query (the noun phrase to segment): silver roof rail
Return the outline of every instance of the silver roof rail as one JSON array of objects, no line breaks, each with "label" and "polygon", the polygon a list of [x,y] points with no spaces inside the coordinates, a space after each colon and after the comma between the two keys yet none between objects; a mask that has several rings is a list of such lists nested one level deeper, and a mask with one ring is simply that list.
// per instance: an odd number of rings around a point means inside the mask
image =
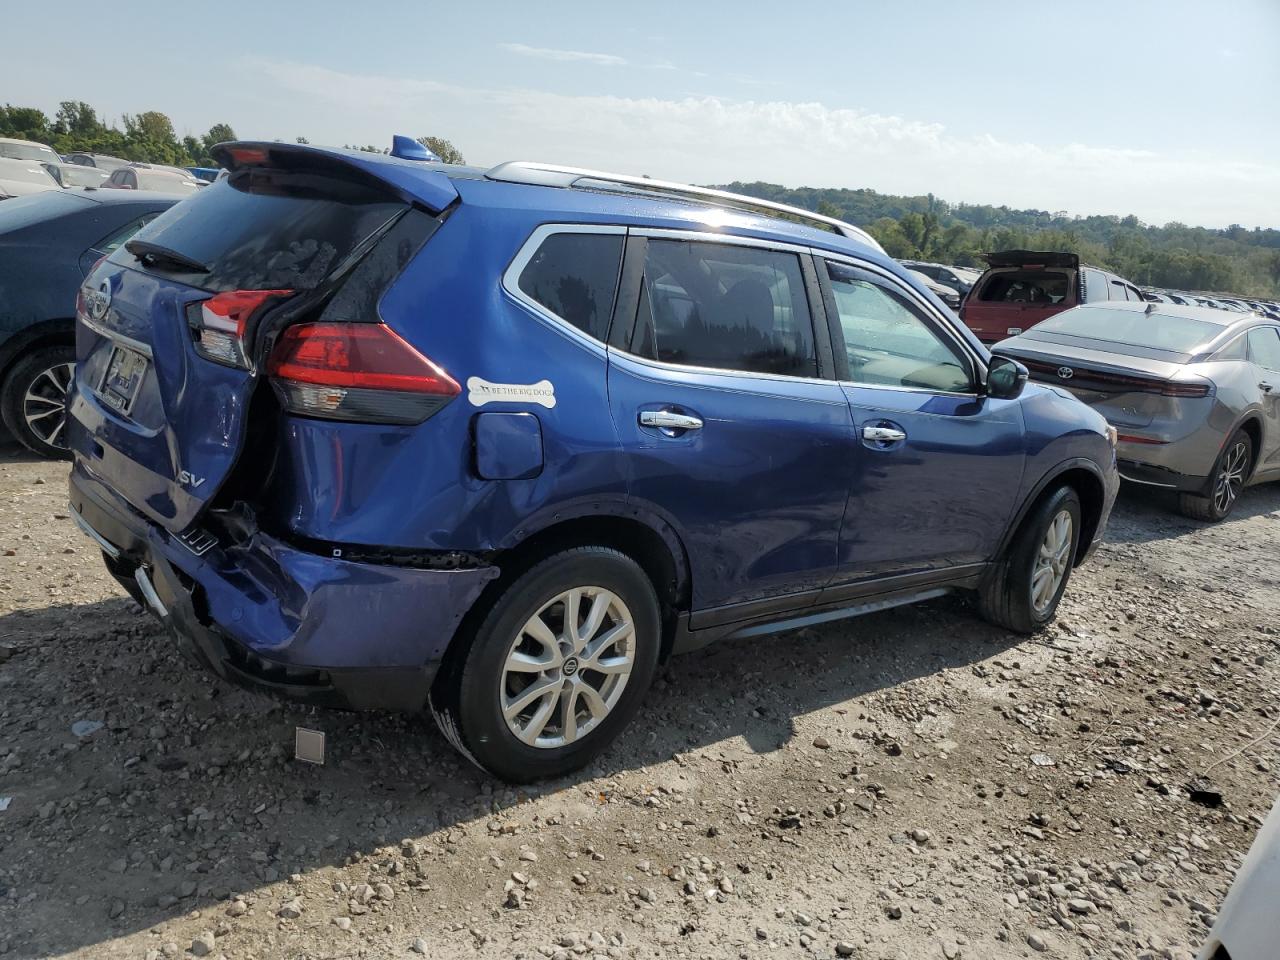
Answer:
[{"label": "silver roof rail", "polygon": [[869,233],[849,223],[804,209],[731,192],[636,176],[609,173],[587,169],[525,161],[508,161],[486,171],[486,179],[506,182],[566,188],[576,187],[652,194],[728,207],[770,216],[789,217],[865,244],[883,253],[883,248]]}]

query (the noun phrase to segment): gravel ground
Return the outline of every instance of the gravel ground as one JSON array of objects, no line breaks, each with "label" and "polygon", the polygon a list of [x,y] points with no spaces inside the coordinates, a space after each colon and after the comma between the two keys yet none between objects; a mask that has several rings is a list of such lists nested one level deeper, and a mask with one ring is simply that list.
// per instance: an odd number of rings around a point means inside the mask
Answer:
[{"label": "gravel ground", "polygon": [[[241,692],[188,668],[152,620],[123,595],[66,515],[64,467],[5,450],[0,457],[0,956],[94,958],[226,957],[230,960],[435,957],[587,958],[804,956],[865,958],[1191,957],[1280,785],[1280,729],[1229,759],[1280,719],[1280,487],[1249,490],[1231,522],[1208,528],[1173,516],[1147,492],[1125,491],[1100,554],[1076,574],[1053,629],[1018,639],[981,623],[960,597],[791,634],[710,648],[671,662],[627,736],[598,763],[576,777],[513,791],[460,762],[427,718],[303,711]],[[326,730],[331,758],[320,768],[291,759],[295,724]],[[1191,801],[1186,784],[1214,762],[1210,777],[1223,799],[1216,809]]]}]

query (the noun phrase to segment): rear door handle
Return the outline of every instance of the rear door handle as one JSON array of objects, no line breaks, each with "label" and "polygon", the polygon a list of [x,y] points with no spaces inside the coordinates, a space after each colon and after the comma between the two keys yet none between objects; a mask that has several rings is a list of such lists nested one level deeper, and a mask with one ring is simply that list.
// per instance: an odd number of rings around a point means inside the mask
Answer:
[{"label": "rear door handle", "polygon": [[865,425],[862,430],[863,440],[888,443],[901,441],[906,439],[906,432],[893,427],[873,425]]},{"label": "rear door handle", "polygon": [[686,430],[697,430],[703,428],[703,420],[696,416],[679,413],[669,410],[644,410],[639,413],[638,417],[639,423],[643,426],[658,428],[665,431]]},{"label": "rear door handle", "polygon": [[1274,388],[1272,383],[1266,382],[1260,382],[1258,385],[1261,390],[1267,393],[1271,393]]}]

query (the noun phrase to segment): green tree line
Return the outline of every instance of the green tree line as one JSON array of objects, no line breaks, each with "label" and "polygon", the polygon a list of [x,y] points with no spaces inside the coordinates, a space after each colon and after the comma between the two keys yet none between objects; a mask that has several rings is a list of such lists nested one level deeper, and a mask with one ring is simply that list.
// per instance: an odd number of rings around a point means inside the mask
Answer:
[{"label": "green tree line", "polygon": [[[82,101],[63,101],[52,120],[38,108],[5,105],[0,107],[0,136],[33,141],[48,145],[60,154],[83,152],[106,154],[129,160],[178,166],[216,166],[210,150],[218,143],[237,139],[230,124],[216,123],[202,136],[177,136],[172,122],[166,114],[156,111],[123,115],[119,125],[102,120],[93,107]],[[427,136],[418,139],[446,162],[463,163],[462,154],[446,139]],[[385,149],[369,146],[356,148],[385,154]],[[296,137],[298,143],[308,143],[306,137]]]},{"label": "green tree line", "polygon": [[1173,223],[1158,226],[1145,224],[1133,216],[1105,216],[1069,217],[1063,213],[947,202],[930,194],[923,196],[896,196],[865,189],[789,188],[763,182],[732,183],[723,188],[839,218],[868,230],[894,258],[932,260],[959,266],[985,267],[981,254],[1008,248],[1076,252],[1083,261],[1115,272],[1139,284],[1177,289],[1231,293],[1274,299],[1280,297],[1280,230],[1231,226],[1219,230]]}]

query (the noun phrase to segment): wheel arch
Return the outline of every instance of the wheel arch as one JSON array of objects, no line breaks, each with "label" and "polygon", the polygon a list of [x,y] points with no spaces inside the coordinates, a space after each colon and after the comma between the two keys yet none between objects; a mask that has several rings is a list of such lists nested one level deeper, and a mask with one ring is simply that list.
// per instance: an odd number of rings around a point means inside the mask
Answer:
[{"label": "wheel arch", "polygon": [[1076,567],[1081,563],[1098,530],[1106,503],[1106,482],[1095,462],[1084,458],[1075,458],[1058,464],[1044,475],[1028,495],[1001,540],[997,556],[1003,556],[1027,516],[1043,498],[1064,484],[1073,486],[1081,502],[1081,534],[1075,560]]},{"label": "wheel arch", "polygon": [[75,345],[75,319],[71,317],[45,320],[28,326],[16,331],[0,344],[0,382],[5,379],[15,364],[25,355],[33,350],[55,345]]},{"label": "wheel arch", "polygon": [[490,558],[501,574],[488,584],[459,626],[449,644],[446,657],[458,648],[460,641],[474,630],[478,621],[513,580],[546,557],[570,548],[590,545],[613,548],[631,558],[642,568],[653,584],[662,610],[663,632],[660,659],[665,660],[669,656],[674,641],[678,616],[690,608],[692,583],[687,552],[678,534],[660,518],[638,509],[629,509],[625,512],[594,512],[566,516],[563,512],[546,524],[529,531],[493,553]]}]

